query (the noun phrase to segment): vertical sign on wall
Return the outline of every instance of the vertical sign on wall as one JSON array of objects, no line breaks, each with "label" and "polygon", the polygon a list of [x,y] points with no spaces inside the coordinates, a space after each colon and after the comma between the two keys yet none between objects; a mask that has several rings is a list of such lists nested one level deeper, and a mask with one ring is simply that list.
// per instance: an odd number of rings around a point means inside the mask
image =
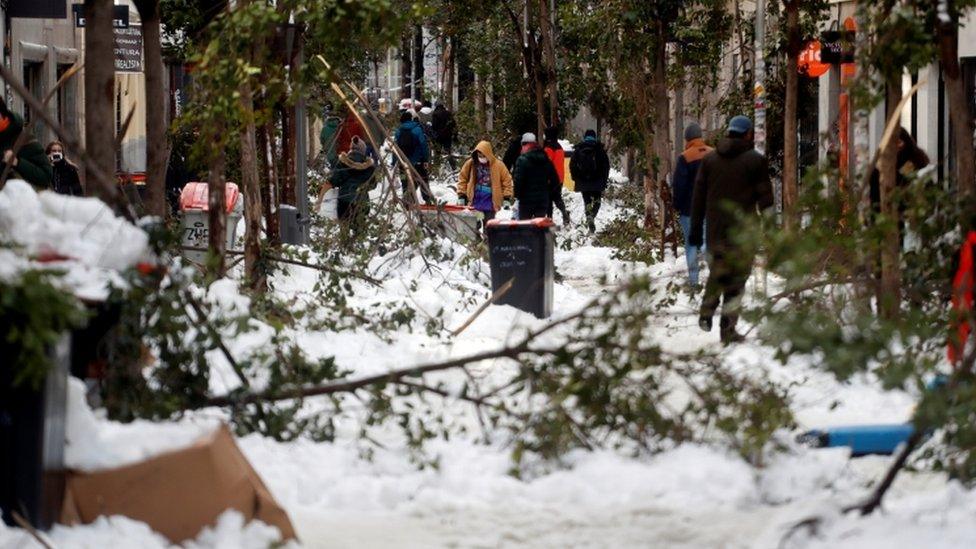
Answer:
[{"label": "vertical sign on wall", "polygon": [[143,69],[142,61],[143,53],[143,46],[141,26],[137,25],[131,25],[127,28],[114,28],[114,49],[115,71],[125,73],[140,73]]}]

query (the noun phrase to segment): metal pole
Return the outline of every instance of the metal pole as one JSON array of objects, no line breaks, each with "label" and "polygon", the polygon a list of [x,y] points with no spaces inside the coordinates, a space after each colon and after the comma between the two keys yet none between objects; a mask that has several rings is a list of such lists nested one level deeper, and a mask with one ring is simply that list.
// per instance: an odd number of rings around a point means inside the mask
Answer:
[{"label": "metal pole", "polygon": [[[307,180],[307,136],[306,105],[304,95],[300,93],[295,105],[295,130],[296,136],[295,140],[296,176],[296,197],[298,205],[300,243],[304,244],[308,242],[309,214]],[[304,46],[302,36],[298,35],[298,52],[296,58],[297,71],[300,71],[303,64]]]},{"label": "metal pole", "polygon": [[755,148],[761,153],[765,154],[766,136],[766,105],[765,101],[766,93],[764,85],[765,75],[764,45],[766,0],[757,0],[755,18],[755,68],[754,105],[755,109],[754,118]]}]

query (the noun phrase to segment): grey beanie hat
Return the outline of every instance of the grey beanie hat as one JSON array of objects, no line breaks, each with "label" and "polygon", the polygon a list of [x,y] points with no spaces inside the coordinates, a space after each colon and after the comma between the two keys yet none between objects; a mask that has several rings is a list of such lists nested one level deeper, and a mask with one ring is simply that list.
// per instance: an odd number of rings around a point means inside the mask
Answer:
[{"label": "grey beanie hat", "polygon": [[684,133],[684,137],[686,141],[701,138],[703,134],[702,130],[699,124],[694,121],[686,126]]},{"label": "grey beanie hat", "polygon": [[532,143],[536,143],[537,139],[534,133],[528,132],[522,135],[521,140],[522,144]]}]

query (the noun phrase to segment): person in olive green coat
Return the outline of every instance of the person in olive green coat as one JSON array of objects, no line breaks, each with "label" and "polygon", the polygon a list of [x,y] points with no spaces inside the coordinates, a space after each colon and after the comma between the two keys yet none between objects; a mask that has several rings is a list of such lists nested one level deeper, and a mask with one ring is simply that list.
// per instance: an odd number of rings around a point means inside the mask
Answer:
[{"label": "person in olive green coat", "polygon": [[349,152],[339,154],[336,169],[332,172],[328,184],[323,186],[317,201],[317,208],[321,203],[328,188],[334,188],[338,191],[337,210],[337,216],[340,221],[348,224],[353,233],[358,233],[364,223],[369,211],[369,183],[372,179],[375,171],[375,161],[366,154],[367,148],[365,142],[358,136],[353,136]]},{"label": "person in olive green coat", "polygon": [[0,150],[3,156],[0,162],[0,173],[5,170],[8,164],[12,167],[8,177],[23,179],[37,188],[45,189],[51,187],[52,175],[52,166],[42,146],[33,138],[27,139],[15,154],[13,149],[19,136],[23,130],[23,121],[19,116],[9,110],[4,102],[0,99]]}]

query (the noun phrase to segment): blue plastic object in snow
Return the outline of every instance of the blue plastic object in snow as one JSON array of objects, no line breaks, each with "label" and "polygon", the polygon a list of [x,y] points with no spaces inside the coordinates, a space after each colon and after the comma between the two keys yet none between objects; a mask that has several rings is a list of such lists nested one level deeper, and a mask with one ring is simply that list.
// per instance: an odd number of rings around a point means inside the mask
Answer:
[{"label": "blue plastic object in snow", "polygon": [[867,425],[838,427],[819,430],[811,430],[797,437],[799,441],[815,447],[850,447],[852,456],[861,456],[871,454],[879,454],[888,455],[893,454],[896,449],[910,437],[914,430],[912,424],[890,424],[888,425]]}]

